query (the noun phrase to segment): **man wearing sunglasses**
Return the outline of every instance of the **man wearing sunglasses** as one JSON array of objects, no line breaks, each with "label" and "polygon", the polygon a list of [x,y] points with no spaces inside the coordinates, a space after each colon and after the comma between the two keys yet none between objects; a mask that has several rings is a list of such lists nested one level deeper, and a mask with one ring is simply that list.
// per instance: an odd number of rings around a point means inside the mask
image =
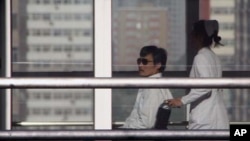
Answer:
[{"label": "man wearing sunglasses", "polygon": [[[169,90],[170,89],[159,88],[155,89],[149,88],[151,89],[148,88],[144,89],[139,89],[138,92],[136,100],[132,111],[130,115],[126,120],[124,125],[119,128],[140,129],[149,129],[154,128],[154,125],[156,121],[156,117],[157,111],[159,107],[163,102],[165,99],[169,99],[174,98]],[[140,53],[140,57],[137,60],[138,69],[139,71],[139,75],[143,77],[148,77],[155,78],[162,77],[162,73],[165,69],[167,58],[167,52],[162,48],[160,48],[156,46],[145,46],[141,49]]]}]

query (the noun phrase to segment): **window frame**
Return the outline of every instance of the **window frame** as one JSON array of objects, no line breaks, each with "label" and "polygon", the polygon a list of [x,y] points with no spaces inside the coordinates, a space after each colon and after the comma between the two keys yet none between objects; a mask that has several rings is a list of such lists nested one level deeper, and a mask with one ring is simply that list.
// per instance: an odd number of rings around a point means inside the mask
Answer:
[{"label": "window frame", "polygon": [[[1,12],[0,19],[5,22],[0,22],[0,27],[5,35],[0,36],[1,40],[0,45],[5,48],[1,48],[1,67],[4,69],[1,69],[1,77],[66,77],[64,76],[71,77],[120,77],[128,75],[131,76],[137,76],[137,71],[112,71],[112,61],[111,29],[111,20],[112,0],[94,0],[93,6],[94,12],[94,24],[93,22],[94,29],[94,33],[93,37],[95,49],[94,47],[94,72],[87,71],[67,72],[11,72],[11,64],[12,62],[11,55],[11,2],[12,1],[7,0],[1,1],[0,8]],[[111,89],[94,89],[94,129],[112,129],[112,107],[111,103],[112,99],[112,93]],[[13,126],[11,104],[11,89],[5,89],[0,91],[6,94],[0,94],[0,100],[1,98],[0,105],[4,108],[1,108],[0,113],[1,114],[0,121],[5,124],[0,125],[0,129],[7,130],[11,130]],[[193,22],[199,19],[199,0],[186,0],[186,27],[190,27]],[[187,55],[187,71],[170,71],[164,72],[167,74],[166,77],[187,77],[189,71],[190,71],[194,55],[195,55],[194,50],[190,49],[192,43],[187,38],[187,47],[186,51]],[[250,71],[223,71],[223,77],[250,77]],[[187,28],[186,37],[189,38],[190,28]],[[103,64],[105,64],[105,68],[103,68]]]}]

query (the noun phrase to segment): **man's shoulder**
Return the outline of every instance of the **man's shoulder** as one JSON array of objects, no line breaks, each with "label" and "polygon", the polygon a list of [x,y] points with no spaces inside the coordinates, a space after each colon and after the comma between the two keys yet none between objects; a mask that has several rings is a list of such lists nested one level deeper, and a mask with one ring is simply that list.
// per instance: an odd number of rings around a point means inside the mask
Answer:
[{"label": "man's shoulder", "polygon": [[161,93],[166,94],[171,93],[169,89],[163,88],[146,88],[141,90],[143,91],[141,92],[146,93],[156,93],[163,94]]}]

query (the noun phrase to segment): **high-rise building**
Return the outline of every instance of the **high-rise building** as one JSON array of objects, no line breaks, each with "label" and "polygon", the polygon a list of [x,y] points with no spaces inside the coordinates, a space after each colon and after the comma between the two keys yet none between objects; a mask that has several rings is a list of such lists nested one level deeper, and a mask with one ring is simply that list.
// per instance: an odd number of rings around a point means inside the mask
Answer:
[{"label": "high-rise building", "polygon": [[210,0],[210,19],[214,19],[218,20],[220,29],[219,34],[222,38],[222,39],[221,43],[225,45],[219,48],[215,48],[214,50],[220,57],[223,63],[223,70],[230,70],[234,69],[234,61],[233,57],[235,54],[235,31],[234,26],[236,21],[235,20],[234,10],[235,6],[234,0]]},{"label": "high-rise building", "polygon": [[[235,50],[237,47],[235,43],[235,23],[237,22],[235,19],[235,4],[234,0],[219,0],[221,1],[215,0],[210,0],[210,19],[214,19],[218,20],[219,24],[219,34],[222,38],[221,42],[225,45],[218,48],[214,48],[215,53],[220,57],[223,67],[223,71],[234,70],[235,68],[235,62],[234,57],[236,53]],[[230,120],[233,121],[232,115],[232,109],[235,109],[235,106],[233,104],[232,97],[234,97],[235,96],[234,91],[236,90],[224,89],[224,94],[225,92],[224,98],[227,103],[227,106],[229,114]]]},{"label": "high-rise building", "polygon": [[27,47],[26,62],[34,62],[34,64],[29,64],[26,71],[53,71],[57,70],[64,71],[74,71],[78,70],[85,71],[90,71],[92,67],[92,63],[93,59],[92,55],[93,45],[93,32],[92,21],[93,17],[92,6],[92,0],[68,0],[50,1],[46,0],[34,1],[30,0],[27,4],[27,23],[26,21],[27,27]]},{"label": "high-rise building", "polygon": [[[235,0],[235,16],[236,20],[235,29],[235,42],[236,40],[235,57],[234,55],[236,69],[240,71],[246,71],[250,69],[249,64],[250,66],[250,47],[249,49],[250,41],[250,19],[249,15],[250,5],[250,1],[248,0]],[[236,106],[235,107],[232,112],[233,112],[233,116],[232,118],[236,121],[247,121],[249,120],[250,112],[249,107],[248,107],[250,103],[250,95],[249,97],[250,90],[248,89],[238,89],[234,91],[236,92],[235,93],[232,98],[232,104]]]},{"label": "high-rise building", "polygon": [[[141,43],[136,49],[130,51],[137,53],[134,55],[138,56],[139,50],[137,49],[142,47],[142,45],[150,44],[154,44],[159,45],[167,49],[168,55],[167,70],[186,70],[186,35],[185,24],[186,26],[185,13],[185,0],[125,0],[127,1],[119,0],[112,0],[113,17],[114,19],[121,18],[116,14],[130,10],[141,14],[144,8],[144,12],[157,11],[159,15],[155,15],[151,12],[154,17],[155,23],[153,23],[153,20],[150,20],[151,24],[161,24],[159,28],[155,25],[156,29],[152,29],[147,32],[145,30],[140,33],[139,34],[140,30],[136,33],[141,35],[141,37],[152,34],[154,34],[149,31],[160,32],[155,34],[160,34],[160,36],[153,37],[157,40],[152,40],[153,38],[149,39],[149,40],[137,38],[138,46],[140,42],[144,42],[144,44]],[[117,39],[113,41],[113,52],[117,52],[120,48],[124,47],[122,43],[117,43],[122,39]],[[117,34],[121,34],[120,32],[118,33],[113,29],[113,38],[115,38]],[[113,21],[113,28],[117,26],[115,21]],[[142,16],[147,17],[146,13],[143,15],[137,15],[137,17]],[[137,23],[135,26],[136,28],[141,27]],[[116,59],[114,57],[114,63],[117,64]],[[120,24],[118,24],[119,28],[122,28]],[[135,64],[135,60],[133,60],[133,64]],[[118,64],[121,65],[128,65],[126,64]],[[145,20],[146,23],[150,21]],[[160,30],[166,30],[164,31],[158,31]],[[123,68],[119,70],[125,70]],[[115,45],[120,44],[117,46]],[[130,21],[125,21],[128,22]]]},{"label": "high-rise building", "polygon": [[[210,7],[211,12],[210,19],[217,19],[220,23],[220,34],[222,38],[222,43],[226,46],[215,49],[215,52],[222,58],[222,62],[224,65],[223,69],[227,71],[227,70],[232,71],[244,71],[249,69],[249,62],[250,50],[248,46],[250,42],[249,37],[249,33],[250,29],[248,25],[249,19],[248,12],[250,8],[250,2],[243,0],[210,0]],[[248,109],[249,101],[250,97],[248,96],[250,92],[248,89],[231,89],[226,91],[227,100],[228,102],[228,110],[231,121],[247,121],[250,114],[250,112]]]},{"label": "high-rise building", "polygon": [[[25,35],[26,28],[20,27],[26,25],[24,21],[25,20],[20,20],[25,17],[26,13],[26,8],[25,3],[21,3],[17,0],[13,0],[12,3],[11,8],[12,8],[11,12],[12,20],[12,47],[12,64],[16,64],[13,62],[24,62],[26,46],[26,40],[25,36],[19,36],[21,35]],[[12,91],[12,120],[15,121],[25,121],[27,117],[28,111],[27,105],[26,102],[27,98],[26,97],[27,92],[25,89],[21,90],[19,89],[15,89],[13,90]],[[12,65],[12,69],[16,71],[25,71],[26,68],[22,65]]]},{"label": "high-rise building", "polygon": [[[139,56],[139,53],[142,46],[147,45],[157,45],[166,49],[168,48],[168,39],[169,41],[168,32],[168,23],[167,8],[157,8],[150,6],[144,6],[146,7],[128,8],[120,8],[114,13],[113,24],[113,36],[112,41],[113,49],[115,50],[114,55],[114,64],[124,64],[123,66],[115,65],[114,68],[116,70],[124,70],[122,71],[131,70],[136,70],[137,68],[136,60]],[[119,59],[123,57],[125,59]]]},{"label": "high-rise building", "polygon": [[[59,72],[72,71],[92,71],[93,69],[93,17],[93,0],[30,0],[24,1],[12,0],[12,39],[13,72],[51,72],[55,71]],[[14,91],[13,106],[14,116],[16,121],[92,121],[93,115],[93,91],[89,89],[27,89]],[[26,105],[22,107],[22,112],[16,105]]]},{"label": "high-rise building", "polygon": [[202,19],[210,19],[210,0],[199,0],[199,18]]}]

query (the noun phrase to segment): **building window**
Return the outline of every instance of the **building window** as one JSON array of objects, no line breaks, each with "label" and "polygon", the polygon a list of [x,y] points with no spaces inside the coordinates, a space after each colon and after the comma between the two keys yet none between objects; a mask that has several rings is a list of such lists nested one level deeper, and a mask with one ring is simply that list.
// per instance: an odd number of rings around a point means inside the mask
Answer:
[{"label": "building window", "polygon": [[63,99],[62,98],[62,94],[58,92],[57,92],[52,95],[54,95],[54,99],[57,100]]},{"label": "building window", "polygon": [[50,100],[51,98],[51,93],[44,93],[43,96],[44,96],[44,100]]},{"label": "building window", "polygon": [[44,0],[44,4],[50,4],[50,1],[52,0]]},{"label": "building window", "polygon": [[53,49],[55,52],[59,52],[62,51],[62,46],[60,45],[55,45],[53,48]]},{"label": "building window", "polygon": [[233,8],[223,7],[216,7],[211,9],[213,14],[234,14],[234,9]]},{"label": "building window", "polygon": [[50,115],[50,113],[51,109],[47,108],[46,108],[44,109],[43,110],[43,115]]},{"label": "building window", "polygon": [[55,109],[55,115],[62,115],[63,114],[63,110],[61,109]]},{"label": "building window", "polygon": [[41,113],[41,109],[37,108],[33,108],[32,111],[32,115],[40,115]]},{"label": "building window", "polygon": [[34,0],[35,2],[35,4],[40,4],[41,2],[41,0]]}]

